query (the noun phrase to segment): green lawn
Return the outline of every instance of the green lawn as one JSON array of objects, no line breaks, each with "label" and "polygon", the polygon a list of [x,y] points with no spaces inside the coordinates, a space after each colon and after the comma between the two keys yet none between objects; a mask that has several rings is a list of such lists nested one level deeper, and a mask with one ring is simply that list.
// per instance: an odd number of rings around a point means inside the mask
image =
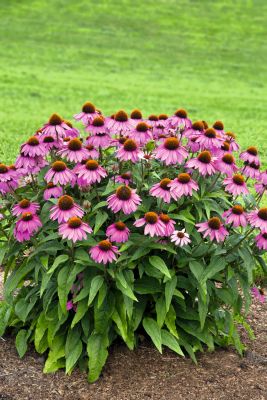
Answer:
[{"label": "green lawn", "polygon": [[264,161],[267,166],[266,114],[267,104],[267,2],[263,0],[234,1],[144,0],[98,1],[82,0],[0,0],[1,12],[0,35],[0,160],[12,163],[21,143],[55,111],[69,119],[89,99],[108,114],[120,108],[128,110],[139,107],[146,113],[172,112],[178,107],[186,107],[193,119],[223,120],[227,129],[236,132],[242,145],[254,144],[260,148]]}]

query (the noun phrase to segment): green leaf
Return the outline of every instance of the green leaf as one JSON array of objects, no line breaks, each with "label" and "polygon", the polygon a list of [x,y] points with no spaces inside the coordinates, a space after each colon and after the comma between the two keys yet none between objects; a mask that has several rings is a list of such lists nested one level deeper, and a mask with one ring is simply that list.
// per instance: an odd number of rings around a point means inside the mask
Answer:
[{"label": "green leaf", "polygon": [[226,262],[224,258],[220,257],[214,257],[211,261],[210,263],[205,269],[201,277],[201,281],[204,282],[209,279],[213,277],[219,272],[225,268]]},{"label": "green leaf", "polygon": [[66,374],[68,374],[72,371],[82,352],[83,346],[82,347],[82,342],[80,337],[81,333],[80,334],[80,329],[74,328],[69,330],[65,346],[66,368]]},{"label": "green leaf", "polygon": [[89,372],[88,379],[90,383],[94,382],[99,378],[100,374],[108,356],[107,346],[108,348],[109,342],[107,335],[103,335],[96,333],[94,333],[88,338],[87,351],[89,359]]},{"label": "green leaf", "polygon": [[150,257],[149,258],[149,263],[154,267],[161,271],[164,275],[171,279],[171,276],[168,268],[163,259],[158,256],[152,256]]},{"label": "green leaf", "polygon": [[102,275],[97,275],[92,279],[89,296],[88,305],[89,306],[93,301],[99,290],[103,284],[104,283],[104,279]]},{"label": "green leaf", "polygon": [[172,276],[174,277],[170,280],[166,282],[165,289],[166,308],[167,312],[169,311],[170,306],[174,292],[176,288],[177,282],[177,278],[176,276]]},{"label": "green leaf", "polygon": [[177,339],[169,332],[166,330],[163,329],[161,330],[162,344],[166,346],[178,354],[182,356],[184,356],[184,355],[183,351],[182,351]]},{"label": "green leaf", "polygon": [[93,206],[92,212],[93,212],[100,208],[107,206],[108,202],[107,204],[107,201],[103,201],[99,202],[94,208]]},{"label": "green leaf", "polygon": [[73,328],[83,317],[88,309],[87,299],[84,299],[77,303],[77,309],[74,317],[71,324],[71,328]]},{"label": "green leaf", "polygon": [[27,342],[29,335],[29,334],[26,330],[22,329],[21,329],[16,336],[16,342],[15,340],[17,350],[20,358],[22,358],[25,354],[27,350]]},{"label": "green leaf", "polygon": [[200,281],[204,271],[203,265],[200,263],[196,261],[192,260],[193,261],[189,261],[189,267],[191,271],[197,280],[199,283]]},{"label": "green leaf", "polygon": [[152,340],[159,352],[162,353],[162,344],[161,331],[156,321],[151,318],[146,317],[146,318],[143,319],[143,326],[145,330]]},{"label": "green leaf", "polygon": [[96,216],[94,230],[94,234],[96,234],[101,227],[108,218],[108,214],[105,212],[99,211]]},{"label": "green leaf", "polygon": [[65,364],[64,363],[62,364],[59,360],[65,356],[65,335],[59,335],[54,337],[54,339],[45,364],[43,372],[46,373],[51,373],[56,371],[61,367]]},{"label": "green leaf", "polygon": [[65,263],[69,258],[69,256],[65,254],[60,254],[62,255],[57,256],[54,261],[53,264],[47,273],[50,274],[52,274],[60,264]]},{"label": "green leaf", "polygon": [[157,322],[160,328],[163,326],[166,316],[167,313],[165,300],[163,295],[161,297],[157,299],[156,304]]},{"label": "green leaf", "polygon": [[32,261],[26,262],[20,266],[14,271],[12,273],[8,278],[4,286],[4,297],[8,299],[9,299],[12,293],[18,286],[21,281],[34,269],[36,264],[35,261],[31,260]]},{"label": "green leaf", "polygon": [[176,315],[174,307],[171,305],[165,319],[165,323],[169,330],[172,334],[174,336],[177,338],[178,338],[178,335],[176,327]]},{"label": "green leaf", "polygon": [[161,292],[161,286],[158,280],[144,275],[141,279],[137,279],[135,282],[134,287],[135,292],[139,294],[153,294]]}]

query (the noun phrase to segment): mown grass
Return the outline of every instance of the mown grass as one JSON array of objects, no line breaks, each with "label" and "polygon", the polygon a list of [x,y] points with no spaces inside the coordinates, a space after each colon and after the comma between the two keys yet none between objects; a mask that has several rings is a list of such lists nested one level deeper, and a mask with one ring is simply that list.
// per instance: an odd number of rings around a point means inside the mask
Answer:
[{"label": "mown grass", "polygon": [[227,129],[236,132],[242,145],[253,144],[259,146],[265,165],[267,165],[267,146],[265,120],[267,105],[267,51],[266,47],[267,27],[266,23],[267,5],[266,0],[244,1],[230,1],[148,0],[97,1],[41,0],[10,1],[0,0],[1,10],[0,39],[0,66],[1,70],[0,91],[0,160],[12,163],[22,141],[30,135],[55,111],[68,118],[79,110],[84,101],[91,100],[108,115],[120,107],[129,110],[139,106],[145,113],[173,112],[177,107],[186,107],[193,119],[204,118],[210,122],[222,118]]}]

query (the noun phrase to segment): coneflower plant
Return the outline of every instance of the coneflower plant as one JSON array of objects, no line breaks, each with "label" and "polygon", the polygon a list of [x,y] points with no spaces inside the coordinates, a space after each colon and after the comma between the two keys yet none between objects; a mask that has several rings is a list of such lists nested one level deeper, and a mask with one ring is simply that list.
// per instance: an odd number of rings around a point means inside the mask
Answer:
[{"label": "coneflower plant", "polygon": [[212,351],[219,346],[234,345],[241,356],[245,347],[239,336],[238,325],[242,323],[251,336],[251,330],[246,320],[252,295],[265,302],[265,294],[254,285],[254,271],[260,267],[266,272],[264,257],[267,247],[267,210],[266,206],[267,171],[262,170],[259,152],[254,145],[241,152],[234,133],[225,130],[222,121],[216,121],[211,127],[203,120],[192,122],[184,109],[178,109],[172,116],[153,114],[146,118],[140,110],[135,109],[128,115],[123,109],[106,118],[90,101],[74,117],[79,129],[56,113],[22,145],[14,165],[0,164],[0,263],[4,270],[4,300],[0,302],[0,336],[7,332],[16,335],[16,347],[20,357],[24,355],[29,344],[33,344],[37,352],[45,355],[44,372],[52,372],[64,367],[68,375],[77,366],[88,369],[89,383],[98,379],[105,364],[111,344],[119,337],[132,350],[137,346],[141,335],[147,335],[161,353],[164,345],[183,357],[186,353],[196,362],[196,353],[205,349]]}]

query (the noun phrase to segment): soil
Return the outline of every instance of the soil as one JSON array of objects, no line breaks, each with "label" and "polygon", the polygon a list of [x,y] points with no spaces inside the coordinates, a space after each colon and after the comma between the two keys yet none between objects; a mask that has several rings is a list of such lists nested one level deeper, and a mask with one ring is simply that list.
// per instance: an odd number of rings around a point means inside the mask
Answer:
[{"label": "soil", "polygon": [[[136,351],[129,351],[123,344],[117,344],[112,347],[108,361],[101,377],[96,383],[89,385],[86,380],[86,374],[77,370],[70,376],[66,376],[63,371],[47,375],[42,373],[44,358],[39,356],[34,350],[30,350],[23,359],[19,359],[14,344],[14,338],[10,337],[0,338],[0,400],[58,400],[62,399],[71,400],[145,400],[213,400],[252,399],[267,400],[267,305],[254,301],[251,309],[249,319],[254,329],[256,338],[253,342],[246,339],[248,349],[242,359],[233,349],[224,350],[220,349],[212,353],[207,352],[198,356],[199,363],[196,367],[190,359],[182,359],[170,351],[165,350],[162,356],[148,343],[144,342]],[[0,280],[0,296],[1,294],[1,278]]]}]

